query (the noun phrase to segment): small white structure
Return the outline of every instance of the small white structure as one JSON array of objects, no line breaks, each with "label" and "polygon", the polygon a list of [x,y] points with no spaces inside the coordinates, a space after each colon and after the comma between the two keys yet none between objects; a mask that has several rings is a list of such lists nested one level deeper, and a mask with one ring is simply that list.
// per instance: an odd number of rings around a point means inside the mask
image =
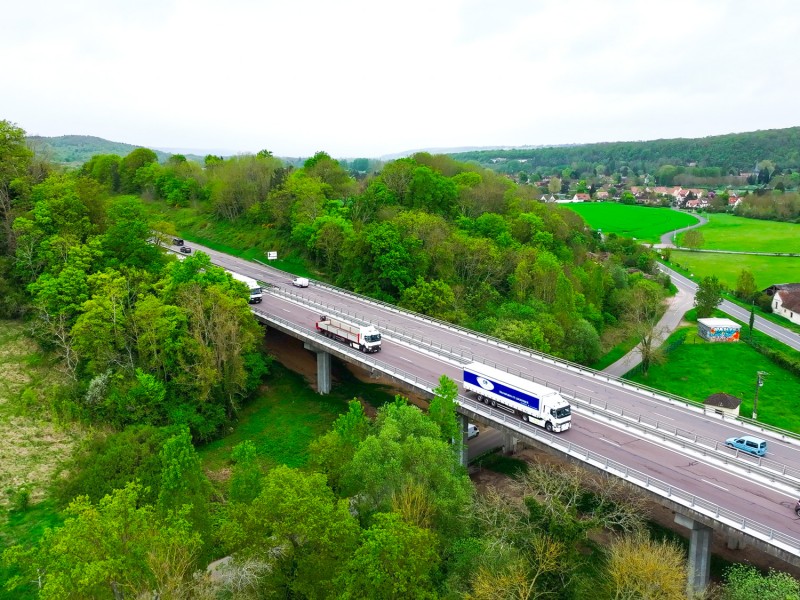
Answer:
[{"label": "small white structure", "polygon": [[723,392],[719,392],[709,396],[705,401],[705,405],[718,414],[733,418],[738,418],[741,400],[734,396]]},{"label": "small white structure", "polygon": [[698,321],[698,333],[703,339],[713,342],[735,342],[739,340],[741,326],[737,323],[729,319],[723,318],[700,318]]}]

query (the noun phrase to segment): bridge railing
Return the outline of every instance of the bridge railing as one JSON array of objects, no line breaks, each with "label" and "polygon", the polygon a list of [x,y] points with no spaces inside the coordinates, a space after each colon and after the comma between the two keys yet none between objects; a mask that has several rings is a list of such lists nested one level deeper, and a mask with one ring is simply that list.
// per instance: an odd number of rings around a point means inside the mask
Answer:
[{"label": "bridge railing", "polygon": [[[532,376],[517,369],[512,369],[505,365],[487,359],[462,348],[455,348],[438,343],[429,343],[428,339],[413,332],[395,328],[388,324],[381,325],[382,331],[390,331],[408,343],[423,343],[432,352],[459,362],[477,361],[557,390],[563,395],[573,399],[575,406],[588,412],[601,413],[606,418],[621,424],[625,427],[636,426],[644,433],[649,433],[658,437],[664,441],[670,441],[685,449],[702,454],[712,454],[724,464],[733,465],[746,472],[756,473],[768,480],[778,482],[790,487],[800,485],[800,470],[771,459],[760,457],[750,459],[750,455],[740,455],[738,450],[728,450],[720,440],[704,437],[676,427],[597,399],[543,378]],[[358,314],[335,305],[330,305],[311,299],[305,304],[312,304],[319,309],[365,324],[370,323]],[[282,290],[278,293],[291,296],[296,294]]]},{"label": "bridge railing", "polygon": [[[519,354],[593,377],[626,389],[649,395],[655,399],[676,403],[689,409],[711,414],[713,411],[701,403],[644,385],[632,383],[585,366],[483,334],[443,321],[411,311],[319,281],[314,280],[312,285],[333,291],[338,294],[380,307],[387,311],[410,316],[418,320],[460,333],[496,346],[514,351]],[[293,297],[297,301],[304,304],[315,304],[339,311],[343,315],[359,320],[364,324],[375,324],[380,329],[404,336],[412,341],[426,345],[438,353],[446,352],[466,360],[474,360],[477,356],[461,348],[456,348],[416,333],[403,330],[387,322],[378,321],[367,315],[349,310],[337,305],[330,305],[313,300],[299,294],[278,288],[272,288],[271,292]],[[787,442],[800,443],[800,434],[755,421],[746,417],[736,417],[737,422],[746,424],[749,428],[757,431],[766,432]],[[516,374],[505,365],[485,360],[480,361],[505,371]],[[259,263],[284,276],[289,274],[273,267]],[[713,414],[725,420],[724,415]],[[554,386],[545,382],[550,387]]]},{"label": "bridge railing", "polygon": [[[524,436],[541,442],[604,471],[622,478],[637,486],[671,500],[685,507],[779,548],[800,557],[800,540],[743,516],[688,492],[569,441],[565,437],[552,434],[515,418],[504,411],[493,409],[460,394],[458,400],[459,405],[490,421],[498,422]],[[347,346],[333,343],[326,337],[310,329],[301,327],[283,318],[254,307],[254,312],[263,318],[329,349],[335,354],[344,355],[432,394],[437,384],[384,362],[351,349]]]}]

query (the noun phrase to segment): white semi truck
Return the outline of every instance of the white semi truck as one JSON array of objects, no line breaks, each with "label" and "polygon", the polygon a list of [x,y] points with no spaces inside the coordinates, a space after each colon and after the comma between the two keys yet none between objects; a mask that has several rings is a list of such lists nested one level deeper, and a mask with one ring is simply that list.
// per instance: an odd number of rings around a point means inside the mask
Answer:
[{"label": "white semi truck", "polygon": [[545,428],[548,432],[563,432],[571,427],[571,408],[568,402],[555,390],[529,380],[477,362],[473,362],[463,366],[463,385],[465,390],[476,393],[479,400],[494,407],[498,406],[520,416],[524,420]]},{"label": "white semi truck", "polygon": [[321,333],[326,336],[348,344],[352,347],[366,353],[372,353],[379,352],[381,348],[381,335],[373,325],[363,326],[345,321],[338,318],[322,315],[316,323],[316,329]]},{"label": "white semi truck", "polygon": [[244,283],[247,287],[249,291],[249,302],[250,304],[262,302],[263,292],[259,283],[255,279],[229,271],[227,272],[237,281]]}]

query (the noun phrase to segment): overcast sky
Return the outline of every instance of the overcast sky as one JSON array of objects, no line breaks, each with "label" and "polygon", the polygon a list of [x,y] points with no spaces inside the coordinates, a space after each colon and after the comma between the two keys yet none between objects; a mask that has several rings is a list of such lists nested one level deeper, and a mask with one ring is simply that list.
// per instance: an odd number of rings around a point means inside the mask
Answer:
[{"label": "overcast sky", "polygon": [[70,0],[5,1],[0,18],[0,118],[14,122],[30,135],[82,134],[154,148],[240,153],[267,149],[280,156],[309,156],[322,149],[335,157],[376,157],[410,149],[564,144],[703,136],[800,125],[800,18],[794,1],[568,0],[303,0]]}]

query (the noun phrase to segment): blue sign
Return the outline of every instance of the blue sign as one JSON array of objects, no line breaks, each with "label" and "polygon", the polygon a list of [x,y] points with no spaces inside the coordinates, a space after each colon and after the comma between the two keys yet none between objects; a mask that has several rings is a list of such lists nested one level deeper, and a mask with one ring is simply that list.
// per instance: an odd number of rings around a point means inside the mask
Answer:
[{"label": "blue sign", "polygon": [[529,407],[534,410],[540,411],[540,401],[537,397],[519,390],[489,379],[464,369],[463,376],[464,382],[473,385],[519,404]]}]

